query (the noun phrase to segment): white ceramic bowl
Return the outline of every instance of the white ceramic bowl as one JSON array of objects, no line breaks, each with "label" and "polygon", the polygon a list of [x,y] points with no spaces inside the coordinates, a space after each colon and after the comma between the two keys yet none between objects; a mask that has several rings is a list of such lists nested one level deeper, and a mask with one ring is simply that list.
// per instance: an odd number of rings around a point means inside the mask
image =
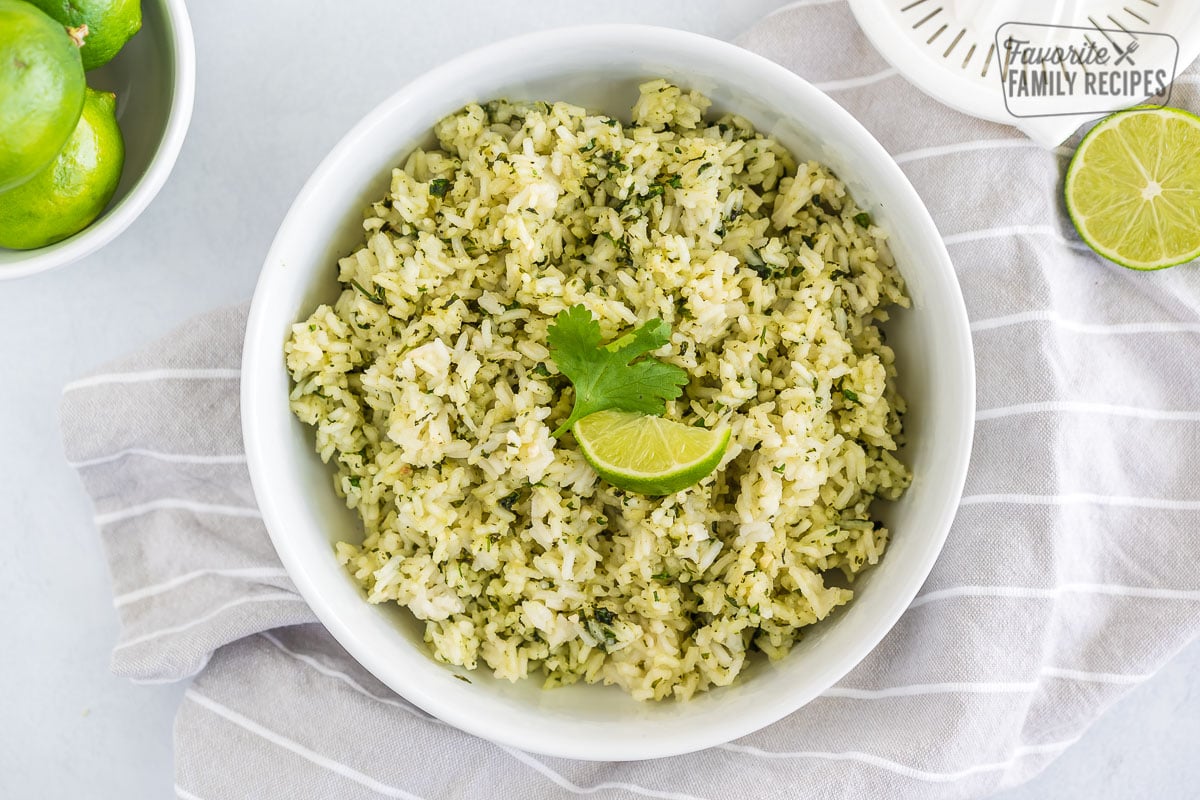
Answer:
[{"label": "white ceramic bowl", "polygon": [[[278,232],[255,293],[246,335],[242,377],[243,433],[256,496],[278,553],[300,591],[329,630],[354,657],[391,688],[430,713],[468,732],[529,751],[580,759],[631,760],[683,753],[725,742],[764,727],[801,707],[844,676],[881,640],[916,594],[940,551],[960,498],[970,449],[974,414],[973,355],[964,304],[948,255],[920,198],[884,149],[841,107],[790,71],[735,46],[690,33],[640,26],[601,26],[536,33],[486,47],[426,74],[383,102],[340,142],[302,189]],[[332,542],[362,537],[355,518],[334,494],[329,470],[315,456],[312,431],[294,418],[288,407],[289,380],[281,353],[290,325],[336,295],[335,260],[360,242],[362,210],[387,191],[390,172],[417,143],[428,142],[432,123],[468,102],[501,97],[568,101],[627,119],[639,82],[660,75],[711,96],[715,109],[739,112],[801,156],[821,160],[845,180],[856,198],[892,235],[892,244],[913,300],[913,310],[897,314],[887,331],[897,353],[901,389],[909,400],[907,460],[916,476],[904,499],[881,509],[895,537],[880,565],[865,576],[853,603],[811,631],[781,662],[754,661],[735,685],[705,693],[688,702],[638,703],[614,687],[579,685],[547,691],[534,679],[510,685],[479,669],[465,682],[428,655],[419,624],[403,608],[371,605],[333,557]]]},{"label": "white ceramic bowl", "polygon": [[0,248],[0,280],[22,277],[60,267],[87,256],[112,241],[144,211],[162,187],[175,164],[191,118],[195,83],[195,57],[192,31],[184,0],[142,0],[143,26],[110,63],[86,74],[91,88],[117,93],[117,117],[126,144],[126,161],[117,191],[102,215],[84,230],[58,243],[34,250],[22,251]]}]

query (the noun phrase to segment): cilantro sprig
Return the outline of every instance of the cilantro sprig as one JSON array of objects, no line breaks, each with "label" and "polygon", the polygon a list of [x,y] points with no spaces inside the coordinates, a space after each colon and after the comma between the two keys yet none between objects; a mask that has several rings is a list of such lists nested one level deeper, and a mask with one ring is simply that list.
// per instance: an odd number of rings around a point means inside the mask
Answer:
[{"label": "cilantro sprig", "polygon": [[560,312],[549,328],[547,338],[552,357],[560,372],[572,382],[575,392],[574,406],[568,418],[552,435],[561,436],[583,417],[603,410],[614,409],[656,416],[664,414],[666,401],[677,398],[689,378],[682,368],[653,359],[640,357],[669,343],[670,328],[662,319],[655,318],[605,345],[601,344],[602,335],[599,324],[585,306],[578,304]]}]

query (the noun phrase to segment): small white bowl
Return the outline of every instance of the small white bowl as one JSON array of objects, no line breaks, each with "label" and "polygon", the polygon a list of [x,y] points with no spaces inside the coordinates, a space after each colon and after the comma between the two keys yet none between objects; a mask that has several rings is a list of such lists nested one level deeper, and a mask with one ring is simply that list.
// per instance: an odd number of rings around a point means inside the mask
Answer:
[{"label": "small white bowl", "polygon": [[114,92],[117,97],[117,117],[125,141],[126,159],[120,183],[106,210],[87,228],[60,242],[41,248],[23,251],[0,248],[0,280],[19,278],[56,268],[85,257],[115,239],[148,207],[173,169],[192,117],[195,83],[195,55],[192,31],[184,0],[142,0],[143,27],[109,64],[87,73],[87,82],[94,89]]},{"label": "small white bowl", "polygon": [[[838,681],[882,639],[914,597],[942,548],[963,486],[974,425],[974,378],[971,339],[963,300],[945,247],[919,196],[886,151],[840,106],[788,70],[732,45],[690,33],[651,27],[617,25],[574,28],[527,35],[478,50],[432,71],[395,94],[360,122],[328,156],[303,188],[281,226],[264,266],[250,313],[242,367],[242,429],[255,493],[277,551],[301,593],[340,643],[380,680],[417,705],[462,730],[517,748],[555,756],[597,760],[647,759],[698,750],[744,736],[790,714]],[[404,608],[372,605],[332,555],[334,541],[361,539],[359,523],[333,491],[330,473],[314,453],[313,433],[288,410],[289,379],[281,352],[291,324],[336,295],[335,261],[362,240],[362,210],[388,190],[390,172],[414,146],[431,141],[431,125],[468,102],[497,98],[563,100],[627,118],[640,81],[660,76],[707,94],[716,109],[739,112],[799,155],[826,163],[847,183],[857,201],[887,230],[914,303],[911,311],[897,313],[887,332],[897,354],[900,387],[908,399],[906,458],[916,477],[901,501],[880,508],[895,536],[880,565],[863,576],[855,600],[809,633],[779,662],[755,661],[734,685],[702,694],[687,702],[638,703],[616,687],[578,685],[544,691],[536,678],[514,684],[494,679],[484,667],[457,680],[455,671],[432,660],[422,639],[422,627]]]}]

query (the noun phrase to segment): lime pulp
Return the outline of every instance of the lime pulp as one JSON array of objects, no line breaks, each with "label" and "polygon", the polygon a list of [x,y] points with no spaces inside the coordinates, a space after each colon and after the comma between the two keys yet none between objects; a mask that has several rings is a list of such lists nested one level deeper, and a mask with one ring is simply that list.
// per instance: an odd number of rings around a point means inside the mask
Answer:
[{"label": "lime pulp", "polygon": [[632,492],[655,496],[670,495],[694,485],[718,467],[727,449],[731,431],[726,423],[712,429],[686,425],[659,417],[621,411],[607,410],[588,415],[574,423],[573,432],[583,454],[599,476],[616,487]]},{"label": "lime pulp", "polygon": [[1064,192],[1067,209],[1082,240],[1103,257],[1130,269],[1156,270],[1200,258],[1200,117],[1173,108],[1138,108],[1114,114],[1098,123],[1083,139],[1068,168]]}]

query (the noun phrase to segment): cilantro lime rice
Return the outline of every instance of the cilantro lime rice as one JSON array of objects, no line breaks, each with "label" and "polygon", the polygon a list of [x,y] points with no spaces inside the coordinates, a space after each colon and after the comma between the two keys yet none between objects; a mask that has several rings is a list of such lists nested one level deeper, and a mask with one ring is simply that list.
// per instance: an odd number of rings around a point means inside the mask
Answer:
[{"label": "cilantro lime rice", "polygon": [[[890,306],[908,304],[883,231],[853,203],[841,182],[818,162],[801,162],[738,116],[707,117],[708,99],[658,80],[643,84],[630,124],[562,102],[472,104],[435,125],[437,147],[415,150],[365,217],[363,246],[339,262],[340,297],[295,326],[284,350],[294,383],[290,406],[315,431],[317,452],[336,467],[335,488],[362,519],[363,540],[337,544],[336,553],[373,603],[400,603],[423,623],[428,647],[438,660],[515,681],[536,674],[550,686],[581,681],[616,684],[640,699],[683,698],[733,681],[757,651],[780,659],[804,631],[852,598],[855,577],[882,557],[890,533],[871,516],[872,500],[897,498],[911,480],[897,456],[904,403],[894,390],[893,354],[878,328]],[[607,343],[658,317],[669,327],[669,341],[649,356],[687,372],[681,395],[665,401],[665,418],[695,425],[730,424],[733,434],[719,468],[693,486],[663,498],[626,493],[597,478],[570,434],[552,435],[572,412],[575,389],[553,360],[546,336],[557,314],[576,304],[589,310]]]}]

